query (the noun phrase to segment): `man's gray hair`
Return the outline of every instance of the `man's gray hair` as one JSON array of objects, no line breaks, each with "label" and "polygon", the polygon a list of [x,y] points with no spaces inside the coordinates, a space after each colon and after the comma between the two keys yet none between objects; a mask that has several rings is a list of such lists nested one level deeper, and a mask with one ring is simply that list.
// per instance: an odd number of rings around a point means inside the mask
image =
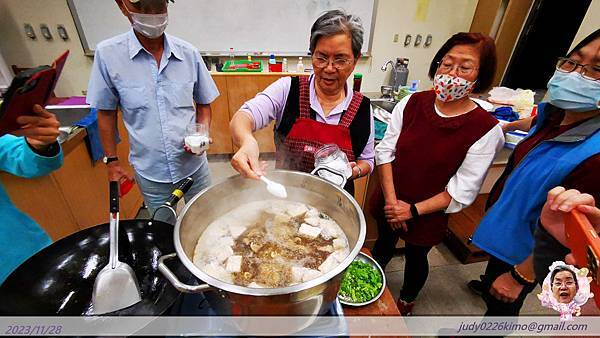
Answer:
[{"label": "man's gray hair", "polygon": [[331,10],[326,12],[317,19],[311,28],[310,45],[310,52],[313,53],[317,43],[321,37],[327,37],[342,33],[346,33],[351,37],[352,47],[352,51],[355,58],[359,57],[362,48],[364,31],[361,20],[358,16],[350,15],[341,10]]}]

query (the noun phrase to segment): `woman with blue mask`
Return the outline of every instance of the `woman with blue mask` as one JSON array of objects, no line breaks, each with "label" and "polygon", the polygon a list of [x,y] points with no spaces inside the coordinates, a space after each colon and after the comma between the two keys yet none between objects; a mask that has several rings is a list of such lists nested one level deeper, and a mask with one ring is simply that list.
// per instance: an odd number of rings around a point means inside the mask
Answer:
[{"label": "woman with blue mask", "polygon": [[470,286],[480,289],[488,308],[486,316],[517,316],[524,299],[536,284],[533,266],[534,232],[546,232],[538,220],[548,192],[557,185],[587,193],[600,200],[600,111],[600,30],[597,30],[577,45],[566,57],[558,59],[555,72],[548,84],[549,102],[538,105],[538,114],[528,135],[515,149],[503,174],[492,189],[487,204],[487,212],[473,236],[473,243],[491,255],[481,282],[471,281]]}]

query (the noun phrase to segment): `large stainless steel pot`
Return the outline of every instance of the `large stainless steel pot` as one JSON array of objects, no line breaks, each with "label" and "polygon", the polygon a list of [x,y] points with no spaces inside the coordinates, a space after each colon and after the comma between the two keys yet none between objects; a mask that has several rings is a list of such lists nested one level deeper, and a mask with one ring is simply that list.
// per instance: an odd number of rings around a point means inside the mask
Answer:
[{"label": "large stainless steel pot", "polygon": [[[262,182],[234,176],[201,192],[186,205],[178,219],[174,232],[176,254],[161,257],[160,270],[173,284],[179,290],[185,292],[205,292],[205,296],[216,313],[220,315],[309,315],[324,314],[336,299],[343,272],[358,254],[364,242],[366,231],[366,223],[361,209],[353,197],[342,189],[318,177],[302,172],[278,170],[269,173],[269,178],[285,185],[288,193],[288,200],[305,203],[320,209],[336,221],[343,229],[347,237],[350,248],[350,255],[334,269],[316,279],[284,288],[249,288],[227,283],[209,276],[192,263],[196,243],[208,225],[216,219],[240,205],[258,200],[273,199]],[[165,260],[177,257],[191,273],[206,284],[193,286],[182,283],[164,264]]]}]

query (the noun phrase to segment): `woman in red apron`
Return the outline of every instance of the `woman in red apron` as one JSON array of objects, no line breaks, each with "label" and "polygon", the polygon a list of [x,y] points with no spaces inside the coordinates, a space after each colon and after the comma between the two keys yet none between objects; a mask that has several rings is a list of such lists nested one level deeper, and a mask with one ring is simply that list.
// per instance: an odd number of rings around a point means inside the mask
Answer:
[{"label": "woman in red apron", "polygon": [[383,268],[392,258],[399,237],[405,241],[405,257],[404,282],[398,301],[398,307],[403,315],[409,315],[412,311],[416,297],[424,285],[428,275],[427,253],[443,240],[447,229],[448,213],[458,212],[473,202],[476,198],[488,168],[504,141],[503,132],[497,120],[468,97],[472,90],[483,90],[491,84],[495,70],[496,57],[493,39],[477,33],[458,33],[449,39],[441,48],[432,61],[429,75],[434,81],[434,89],[413,94],[399,102],[394,109],[390,124],[383,139],[376,149],[376,158],[382,189],[370,203],[372,212],[377,220],[379,235],[372,254]]},{"label": "woman in red apron", "polygon": [[[234,143],[240,148],[232,160],[232,167],[246,177],[258,179],[263,173],[259,159],[259,146],[251,132],[267,127],[272,120],[276,121],[275,130],[276,155],[278,168],[309,172],[314,169],[314,154],[322,146],[328,144],[336,144],[346,155],[352,166],[352,179],[366,175],[371,172],[374,165],[374,139],[373,122],[369,99],[347,87],[346,81],[352,73],[361,53],[363,34],[363,29],[358,18],[338,10],[327,12],[317,19],[311,30],[310,46],[314,75],[281,78],[243,105],[233,118],[230,127]],[[353,181],[345,187],[349,192],[353,192]]]}]

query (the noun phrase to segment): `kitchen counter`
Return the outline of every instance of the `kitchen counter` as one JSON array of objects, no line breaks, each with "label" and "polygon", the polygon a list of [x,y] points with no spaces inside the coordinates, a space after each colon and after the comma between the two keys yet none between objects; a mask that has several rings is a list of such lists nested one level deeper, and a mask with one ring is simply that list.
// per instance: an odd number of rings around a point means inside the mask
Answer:
[{"label": "kitchen counter", "polygon": [[61,142],[60,143],[62,149],[65,156],[78,144],[82,142],[87,135],[85,128],[77,128],[71,132],[67,137],[66,139]]},{"label": "kitchen counter", "polygon": [[[59,140],[60,144],[63,149],[63,152],[65,152],[65,147],[76,143],[86,136],[87,136],[87,132],[86,132],[85,128],[77,127],[70,133],[68,135],[65,140]],[[74,140],[79,140],[77,141],[72,141]]]},{"label": "kitchen counter", "polygon": [[382,95],[381,92],[361,92],[362,94],[370,99],[377,99],[381,98]]},{"label": "kitchen counter", "polygon": [[496,155],[491,167],[505,167],[511,154],[512,154],[513,150],[508,148],[502,148]]},{"label": "kitchen counter", "polygon": [[306,72],[302,73],[292,72],[222,72],[210,71],[211,76],[277,76],[281,77],[302,75],[307,76],[313,74]]}]

